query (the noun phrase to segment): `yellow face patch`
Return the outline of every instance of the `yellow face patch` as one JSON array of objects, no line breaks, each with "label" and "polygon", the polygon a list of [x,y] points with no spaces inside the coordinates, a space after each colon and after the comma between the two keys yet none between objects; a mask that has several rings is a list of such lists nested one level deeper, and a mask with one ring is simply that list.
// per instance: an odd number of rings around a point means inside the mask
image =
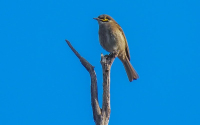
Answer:
[{"label": "yellow face patch", "polygon": [[104,22],[108,21],[109,20],[105,18],[106,19],[100,19]]}]

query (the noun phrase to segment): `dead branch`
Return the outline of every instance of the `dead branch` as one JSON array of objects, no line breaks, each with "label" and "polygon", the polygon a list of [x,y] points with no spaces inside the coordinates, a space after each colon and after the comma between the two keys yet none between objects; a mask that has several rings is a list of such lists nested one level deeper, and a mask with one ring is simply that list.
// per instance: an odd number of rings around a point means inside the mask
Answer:
[{"label": "dead branch", "polygon": [[91,100],[93,113],[93,117],[96,124],[97,125],[108,125],[109,120],[110,116],[110,71],[112,64],[114,60],[117,56],[117,53],[111,53],[113,54],[103,56],[103,54],[101,54],[101,62],[103,73],[103,102],[102,109],[100,108],[98,100],[97,82],[96,74],[93,66],[76,51],[72,46],[68,40],[65,40],[71,49],[74,53],[79,59],[82,64],[86,69],[89,73],[91,78]]}]

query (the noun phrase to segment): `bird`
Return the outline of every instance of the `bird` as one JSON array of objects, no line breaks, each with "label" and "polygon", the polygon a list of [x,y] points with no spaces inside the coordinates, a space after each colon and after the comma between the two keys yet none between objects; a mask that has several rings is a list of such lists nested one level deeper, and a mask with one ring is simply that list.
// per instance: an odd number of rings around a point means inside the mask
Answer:
[{"label": "bird", "polygon": [[98,21],[99,27],[99,33],[98,31],[99,37],[99,41],[101,46],[107,51],[111,53],[115,52],[119,52],[117,56],[123,64],[129,80],[131,82],[134,80],[138,79],[139,77],[137,73],[133,67],[130,62],[130,54],[128,44],[124,33],[120,25],[110,16],[106,14],[101,14],[103,15],[100,15],[96,18],[92,18]]}]

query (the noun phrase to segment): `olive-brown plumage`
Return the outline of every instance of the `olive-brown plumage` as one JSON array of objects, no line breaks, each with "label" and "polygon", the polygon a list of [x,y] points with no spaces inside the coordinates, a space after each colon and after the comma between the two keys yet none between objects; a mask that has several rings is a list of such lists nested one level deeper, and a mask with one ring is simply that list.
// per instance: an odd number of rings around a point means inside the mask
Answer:
[{"label": "olive-brown plumage", "polygon": [[130,55],[128,45],[126,38],[122,29],[116,21],[111,17],[108,15],[105,14],[101,15],[97,18],[93,18],[96,19],[98,21],[99,27],[99,40],[102,47],[109,52],[116,52],[116,50],[119,54],[118,53],[118,58],[121,60],[123,64],[130,82],[137,79],[138,77],[138,75],[132,66],[130,62]]}]

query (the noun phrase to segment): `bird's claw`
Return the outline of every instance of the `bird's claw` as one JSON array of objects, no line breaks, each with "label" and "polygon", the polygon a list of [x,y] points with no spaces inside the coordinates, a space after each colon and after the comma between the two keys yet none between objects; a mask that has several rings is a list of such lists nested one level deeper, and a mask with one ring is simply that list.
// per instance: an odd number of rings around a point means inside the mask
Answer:
[{"label": "bird's claw", "polygon": [[120,51],[114,51],[110,53],[109,56],[116,58],[118,56],[119,52]]}]

